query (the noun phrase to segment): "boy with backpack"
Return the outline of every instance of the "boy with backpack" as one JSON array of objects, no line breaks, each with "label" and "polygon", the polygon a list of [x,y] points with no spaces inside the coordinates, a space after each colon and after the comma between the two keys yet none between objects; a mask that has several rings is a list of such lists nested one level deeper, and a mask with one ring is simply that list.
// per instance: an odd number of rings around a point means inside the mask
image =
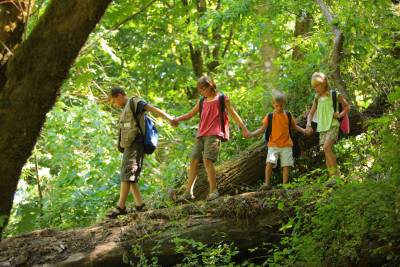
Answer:
[{"label": "boy with backpack", "polygon": [[272,173],[272,169],[276,167],[279,159],[281,164],[283,180],[283,184],[287,184],[289,179],[289,172],[290,168],[294,163],[292,147],[293,147],[293,142],[291,137],[290,130],[294,129],[304,134],[305,130],[296,124],[296,123],[290,112],[283,111],[286,100],[286,96],[283,92],[277,91],[273,91],[272,96],[272,104],[274,108],[273,112],[268,114],[263,120],[262,126],[258,129],[250,134],[250,137],[252,137],[265,132],[266,138],[266,145],[268,149],[268,152],[266,160],[265,177],[265,183],[261,186],[260,190],[267,190],[271,189],[270,180]]},{"label": "boy with backpack", "polygon": [[118,87],[113,87],[110,92],[110,99],[113,106],[123,109],[119,121],[119,126],[118,147],[119,151],[123,153],[123,158],[120,175],[121,175],[120,194],[118,204],[116,208],[108,213],[106,217],[115,218],[118,216],[128,214],[125,205],[130,190],[133,194],[135,202],[135,207],[137,211],[145,211],[145,206],[141,194],[139,190],[138,181],[142,166],[144,155],[146,153],[152,153],[152,151],[146,150],[144,134],[146,135],[145,131],[146,127],[145,117],[144,113],[148,111],[160,116],[168,121],[172,124],[173,117],[161,110],[152,106],[139,97],[128,98],[124,90]]}]

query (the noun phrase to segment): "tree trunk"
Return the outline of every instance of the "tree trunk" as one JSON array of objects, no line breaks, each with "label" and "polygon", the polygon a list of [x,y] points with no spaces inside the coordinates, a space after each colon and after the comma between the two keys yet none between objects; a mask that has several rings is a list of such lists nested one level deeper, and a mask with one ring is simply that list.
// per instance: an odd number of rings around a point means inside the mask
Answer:
[{"label": "tree trunk", "polygon": [[205,244],[209,247],[217,245],[221,242],[228,244],[233,243],[240,252],[236,259],[249,258],[249,250],[258,247],[263,249],[258,252],[258,256],[267,256],[273,244],[278,245],[282,235],[279,229],[282,224],[292,212],[289,206],[282,209],[277,208],[278,201],[295,201],[302,193],[298,190],[274,190],[269,192],[255,193],[247,193],[239,196],[222,198],[209,202],[187,204],[170,208],[150,211],[143,213],[131,213],[122,220],[105,220],[98,225],[83,229],[67,231],[43,230],[4,240],[0,244],[0,266],[31,266],[37,264],[49,266],[77,267],[82,266],[123,266],[123,254],[128,255],[132,265],[137,266],[139,259],[138,254],[132,255],[132,247],[138,247],[143,255],[149,259],[154,256],[158,257],[161,266],[172,266],[182,261],[184,255],[176,250],[178,237],[181,241],[180,244],[187,247],[187,252],[196,250],[188,245],[191,240]]},{"label": "tree trunk", "polygon": [[344,95],[346,99],[350,102],[349,95],[346,89],[345,84],[341,76],[340,64],[342,59],[343,52],[344,36],[341,30],[337,26],[334,22],[334,17],[330,11],[329,8],[323,0],[316,0],[316,1],[320,8],[323,14],[326,18],[328,22],[332,27],[332,30],[334,34],[334,43],[332,51],[331,59],[332,73],[332,78],[338,90]]},{"label": "tree trunk", "polygon": [[2,88],[6,81],[5,73],[6,71],[6,64],[9,59],[14,53],[20,43],[21,43],[27,20],[33,5],[34,1],[32,0],[14,0],[0,3],[0,45],[1,43],[0,52],[0,88]]},{"label": "tree trunk", "polygon": [[[313,20],[312,21],[312,16],[307,12],[306,11],[302,11],[297,15],[296,20],[295,27],[294,36],[298,38],[302,38],[306,35],[310,33],[311,28]],[[302,60],[304,57],[304,53],[298,45],[297,45],[293,48],[292,57],[295,60]]]},{"label": "tree trunk", "polygon": [[[90,33],[98,22],[105,11],[111,0],[71,0],[67,1],[52,1],[28,39],[21,45],[7,64],[7,70],[5,74],[6,82],[0,90],[0,171],[1,175],[0,192],[0,218],[7,221],[12,205],[14,195],[22,168],[29,157],[45,120],[46,114],[53,106],[63,81],[67,77],[68,71]],[[0,229],[0,234],[4,226],[4,222]]]}]

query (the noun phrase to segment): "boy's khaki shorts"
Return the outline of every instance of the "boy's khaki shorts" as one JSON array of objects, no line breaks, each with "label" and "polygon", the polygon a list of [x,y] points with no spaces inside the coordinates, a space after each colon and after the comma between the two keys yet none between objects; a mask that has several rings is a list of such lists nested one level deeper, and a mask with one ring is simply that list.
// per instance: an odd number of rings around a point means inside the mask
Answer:
[{"label": "boy's khaki shorts", "polygon": [[216,136],[204,136],[202,137],[196,138],[196,143],[193,149],[191,156],[192,159],[196,159],[200,161],[204,158],[212,160],[214,163],[217,159],[219,154],[220,146],[221,142],[220,137]]},{"label": "boy's khaki shorts", "polygon": [[274,169],[277,165],[278,159],[280,158],[281,167],[293,166],[294,164],[293,154],[292,147],[268,147],[268,154],[266,159],[266,163],[272,163]]},{"label": "boy's khaki shorts", "polygon": [[338,139],[339,131],[339,127],[337,126],[332,126],[329,130],[325,131],[319,133],[319,142],[322,146],[328,141],[335,141],[335,143]]},{"label": "boy's khaki shorts", "polygon": [[144,154],[144,147],[143,143],[137,142],[132,142],[131,146],[124,149],[122,164],[120,172],[120,177],[122,182],[137,183],[142,169]]}]

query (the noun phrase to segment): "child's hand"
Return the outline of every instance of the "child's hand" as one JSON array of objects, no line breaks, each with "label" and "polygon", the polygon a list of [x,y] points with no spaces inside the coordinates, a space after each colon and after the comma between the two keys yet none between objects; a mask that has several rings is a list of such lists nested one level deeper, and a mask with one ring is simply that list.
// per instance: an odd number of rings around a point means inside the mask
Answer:
[{"label": "child's hand", "polygon": [[306,136],[311,136],[313,132],[313,130],[311,126],[307,126],[304,133]]},{"label": "child's hand", "polygon": [[177,127],[179,123],[179,120],[178,122],[177,118],[174,117],[170,122],[173,127]]},{"label": "child's hand", "polygon": [[242,133],[243,131],[243,135],[246,139],[250,137],[251,133],[250,132],[246,127],[245,129],[243,129]]},{"label": "child's hand", "polygon": [[339,112],[335,112],[333,115],[334,118],[339,119],[340,119],[340,115]]}]

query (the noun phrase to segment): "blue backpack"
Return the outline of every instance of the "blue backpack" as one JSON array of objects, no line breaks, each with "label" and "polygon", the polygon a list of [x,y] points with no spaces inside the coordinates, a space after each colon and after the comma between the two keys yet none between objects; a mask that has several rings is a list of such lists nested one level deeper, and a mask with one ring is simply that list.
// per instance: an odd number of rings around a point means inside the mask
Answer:
[{"label": "blue backpack", "polygon": [[[147,154],[152,154],[155,150],[157,146],[158,140],[158,132],[153,121],[145,114],[139,110],[134,111],[134,104],[132,100],[130,102],[130,106],[131,110],[134,115],[135,120],[141,134],[144,138],[143,137],[144,149],[144,153]],[[144,132],[140,125],[139,119],[140,113],[143,113],[144,119],[144,125],[145,127]]]}]

